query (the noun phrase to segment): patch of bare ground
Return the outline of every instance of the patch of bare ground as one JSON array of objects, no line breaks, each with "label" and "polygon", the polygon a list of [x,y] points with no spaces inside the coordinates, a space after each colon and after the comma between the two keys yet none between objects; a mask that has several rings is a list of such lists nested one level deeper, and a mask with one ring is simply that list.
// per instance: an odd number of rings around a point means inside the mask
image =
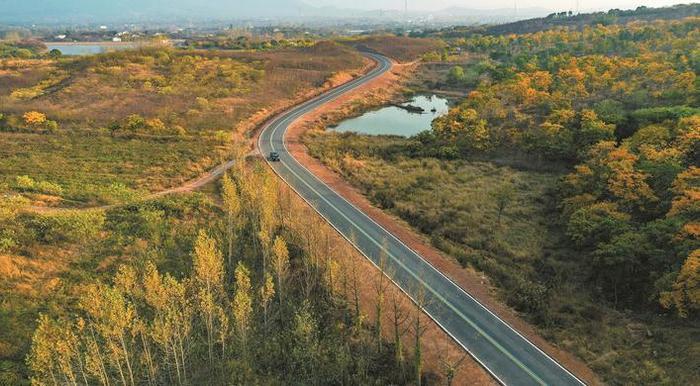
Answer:
[{"label": "patch of bare ground", "polygon": [[[438,269],[544,351],[558,361],[588,384],[596,385],[603,384],[587,365],[569,353],[551,344],[539,335],[535,328],[524,320],[513,310],[498,299],[497,291],[484,275],[472,269],[465,269],[455,260],[432,247],[429,240],[415,231],[404,221],[381,210],[372,205],[369,200],[340,176],[309,155],[301,139],[305,131],[325,126],[327,122],[334,122],[344,113],[355,113],[357,104],[374,105],[395,98],[402,86],[402,82],[415,68],[415,63],[405,65],[395,65],[392,71],[352,91],[297,120],[287,132],[286,139],[289,150],[296,159],[337,192],[355,205],[417,252]],[[435,339],[426,341],[435,353],[439,346],[448,345],[447,340],[456,348],[456,344],[445,334],[434,332]],[[470,371],[470,376],[475,375],[477,371]],[[430,359],[437,360],[436,354]],[[478,366],[472,361],[470,365]]]}]

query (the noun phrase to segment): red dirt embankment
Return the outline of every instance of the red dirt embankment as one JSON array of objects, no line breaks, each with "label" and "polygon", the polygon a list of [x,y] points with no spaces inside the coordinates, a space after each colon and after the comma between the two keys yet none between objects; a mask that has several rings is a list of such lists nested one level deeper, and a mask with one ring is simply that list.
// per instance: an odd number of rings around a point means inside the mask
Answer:
[{"label": "red dirt embankment", "polygon": [[[452,258],[443,254],[431,246],[429,240],[416,232],[404,221],[373,206],[368,199],[336,173],[326,167],[318,160],[310,156],[301,140],[303,133],[310,128],[322,125],[329,115],[337,116],[338,112],[351,111],[351,105],[358,100],[387,101],[401,88],[402,80],[416,67],[414,63],[407,64],[395,64],[391,71],[346,94],[297,120],[289,129],[286,136],[288,148],[295,158],[322,180],[421,255],[428,261],[544,351],[557,360],[587,383],[596,385],[602,383],[584,363],[569,353],[550,344],[538,334],[535,328],[518,316],[516,312],[497,299],[496,291],[485,276],[471,269],[465,269]],[[427,362],[433,362],[430,367],[441,366],[440,353],[447,347],[458,352],[463,350],[432,322],[425,338],[425,356]],[[454,384],[487,384],[493,382],[484,370],[474,361],[463,363]]]}]

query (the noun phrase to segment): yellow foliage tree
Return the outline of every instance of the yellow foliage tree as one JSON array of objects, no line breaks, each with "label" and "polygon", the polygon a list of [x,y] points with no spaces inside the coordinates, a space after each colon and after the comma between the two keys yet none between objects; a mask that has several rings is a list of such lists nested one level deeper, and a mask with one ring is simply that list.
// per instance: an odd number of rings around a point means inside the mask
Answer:
[{"label": "yellow foliage tree", "polygon": [[283,299],[283,287],[289,265],[289,255],[287,245],[283,238],[277,236],[274,241],[272,250],[273,254],[273,259],[272,264],[277,280],[277,286],[281,303]]},{"label": "yellow foliage tree", "polygon": [[223,294],[223,281],[224,277],[223,258],[217,247],[215,240],[207,235],[205,231],[200,231],[195,244],[194,259],[194,280],[197,286],[197,290],[198,308],[203,319],[206,328],[209,358],[212,365],[214,358],[214,342],[222,332],[218,329],[228,323],[220,317],[224,313],[220,310],[219,301]]},{"label": "yellow foliage tree", "polygon": [[235,273],[236,289],[232,304],[233,314],[236,324],[236,329],[245,352],[252,314],[252,302],[253,298],[252,291],[252,287],[249,269],[240,261],[236,268]]},{"label": "yellow foliage tree", "polygon": [[46,115],[40,112],[34,111],[30,111],[25,113],[24,113],[23,117],[25,124],[34,127],[38,127],[46,123],[47,119]]},{"label": "yellow foliage tree", "polygon": [[660,303],[667,308],[675,307],[678,313],[682,317],[687,317],[690,312],[700,310],[700,249],[695,249],[689,256],[683,265],[673,285],[672,290],[661,294]]}]

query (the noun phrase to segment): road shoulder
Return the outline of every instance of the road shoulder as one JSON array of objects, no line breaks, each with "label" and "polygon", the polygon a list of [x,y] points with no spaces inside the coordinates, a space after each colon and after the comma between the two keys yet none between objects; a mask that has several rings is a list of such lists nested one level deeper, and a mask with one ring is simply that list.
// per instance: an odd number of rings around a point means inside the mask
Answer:
[{"label": "road shoulder", "polygon": [[514,311],[498,300],[496,290],[485,276],[471,269],[462,268],[456,261],[431,246],[429,240],[416,232],[404,221],[373,206],[366,197],[337,174],[309,155],[301,139],[305,131],[313,127],[322,126],[326,120],[326,115],[335,112],[347,110],[354,101],[372,98],[375,102],[383,99],[388,100],[398,89],[403,78],[413,70],[414,64],[397,64],[392,70],[328,103],[294,122],[287,132],[286,137],[288,149],[297,160],[325,183],[355,205],[421,255],[429,262],[548,354],[564,365],[568,369],[589,384],[602,384],[595,374],[581,361],[569,353],[552,345],[540,336],[535,329]]}]

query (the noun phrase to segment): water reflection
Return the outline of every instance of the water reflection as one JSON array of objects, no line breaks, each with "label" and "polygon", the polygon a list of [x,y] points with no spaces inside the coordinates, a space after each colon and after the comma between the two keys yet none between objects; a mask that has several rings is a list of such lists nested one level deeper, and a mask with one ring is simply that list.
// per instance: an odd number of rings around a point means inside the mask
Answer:
[{"label": "water reflection", "polygon": [[[388,135],[411,136],[423,131],[430,129],[432,120],[446,113],[449,108],[448,100],[434,95],[430,96],[419,95],[414,97],[409,101],[400,105],[404,107],[390,106],[368,112],[360,116],[343,121],[332,129],[341,132],[353,132],[376,135]],[[408,106],[420,107],[424,112],[418,113]]]}]

